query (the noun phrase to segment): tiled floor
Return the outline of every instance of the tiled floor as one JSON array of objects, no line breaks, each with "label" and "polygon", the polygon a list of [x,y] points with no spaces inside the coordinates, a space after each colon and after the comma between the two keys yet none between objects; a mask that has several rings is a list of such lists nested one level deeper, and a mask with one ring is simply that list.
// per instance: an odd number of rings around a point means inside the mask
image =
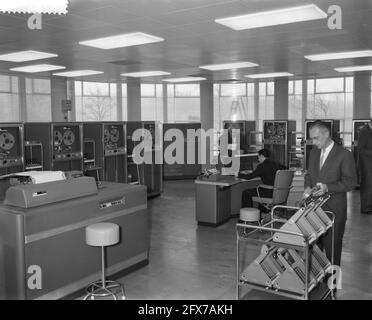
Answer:
[{"label": "tiled floor", "polygon": [[[236,219],[232,219],[227,223],[216,228],[198,226],[195,219],[194,182],[190,180],[183,181],[165,181],[164,192],[160,197],[149,200],[149,211],[151,223],[151,239],[150,264],[118,280],[125,284],[128,299],[235,299],[236,250],[235,229]],[[349,216],[344,241],[344,247],[342,261],[342,290],[338,290],[338,299],[372,299],[372,216],[359,214],[359,191],[354,191],[349,198]],[[255,295],[255,298],[270,298],[264,295]]]}]

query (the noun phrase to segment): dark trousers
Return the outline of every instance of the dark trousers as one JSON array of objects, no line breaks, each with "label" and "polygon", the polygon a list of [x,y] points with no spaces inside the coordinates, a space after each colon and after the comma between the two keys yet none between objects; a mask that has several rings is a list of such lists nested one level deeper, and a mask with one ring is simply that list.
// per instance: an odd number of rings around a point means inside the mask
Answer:
[{"label": "dark trousers", "polygon": [[372,213],[372,158],[370,157],[360,157],[359,163],[360,165],[360,192],[361,208],[361,212],[364,213]]},{"label": "dark trousers", "polygon": [[[336,221],[334,225],[334,265],[340,266],[341,264],[342,245],[343,237],[345,229],[346,221]],[[330,262],[332,262],[332,229],[329,229],[327,233],[321,237],[319,244],[318,244],[320,249],[325,249],[325,252],[327,257]]]},{"label": "dark trousers", "polygon": [[[254,189],[247,189],[242,192],[242,208],[249,207],[253,207],[253,205],[252,198],[258,196],[257,190],[256,188]],[[262,188],[258,188],[259,190],[260,197],[271,198],[273,194],[273,190],[271,189]]]}]

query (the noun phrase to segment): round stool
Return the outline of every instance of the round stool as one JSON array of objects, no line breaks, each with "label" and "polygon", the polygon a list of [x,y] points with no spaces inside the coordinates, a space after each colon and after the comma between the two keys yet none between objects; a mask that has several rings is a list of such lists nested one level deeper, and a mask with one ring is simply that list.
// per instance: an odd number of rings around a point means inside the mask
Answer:
[{"label": "round stool", "polygon": [[86,289],[86,295],[83,300],[87,300],[90,296],[90,299],[94,299],[94,297],[101,297],[112,296],[117,301],[116,292],[121,292],[123,301],[125,298],[124,286],[118,282],[114,281],[106,280],[105,271],[105,247],[113,245],[119,242],[120,233],[119,226],[113,223],[96,223],[98,224],[93,224],[86,227],[86,244],[92,246],[101,247],[101,280],[91,283]]},{"label": "round stool", "polygon": [[260,223],[260,210],[256,208],[241,208],[240,211],[240,220],[247,223]]},{"label": "round stool", "polygon": [[[260,210],[256,208],[241,208],[240,211],[240,220],[246,224],[251,224],[256,223],[260,226],[261,226],[260,219]],[[247,228],[244,228],[244,230],[243,235],[247,235]]]}]

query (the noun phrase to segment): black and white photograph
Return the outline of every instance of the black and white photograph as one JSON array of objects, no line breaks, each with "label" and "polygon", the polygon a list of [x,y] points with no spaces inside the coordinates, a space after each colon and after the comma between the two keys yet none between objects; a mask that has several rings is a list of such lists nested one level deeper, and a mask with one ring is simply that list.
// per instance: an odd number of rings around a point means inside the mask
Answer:
[{"label": "black and white photograph", "polygon": [[162,319],[204,317],[231,319],[247,301],[350,300],[372,300],[372,0],[0,0],[0,300],[74,300],[79,302],[109,300],[127,307],[132,319]]}]

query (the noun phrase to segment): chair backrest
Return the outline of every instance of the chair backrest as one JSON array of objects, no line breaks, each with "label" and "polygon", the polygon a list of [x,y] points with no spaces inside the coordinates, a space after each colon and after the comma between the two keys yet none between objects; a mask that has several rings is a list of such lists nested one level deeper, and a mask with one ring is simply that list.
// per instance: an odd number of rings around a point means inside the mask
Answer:
[{"label": "chair backrest", "polygon": [[289,193],[292,186],[292,183],[294,175],[294,171],[292,170],[278,170],[276,173],[275,177],[273,195],[273,205],[286,203],[288,198]]}]

